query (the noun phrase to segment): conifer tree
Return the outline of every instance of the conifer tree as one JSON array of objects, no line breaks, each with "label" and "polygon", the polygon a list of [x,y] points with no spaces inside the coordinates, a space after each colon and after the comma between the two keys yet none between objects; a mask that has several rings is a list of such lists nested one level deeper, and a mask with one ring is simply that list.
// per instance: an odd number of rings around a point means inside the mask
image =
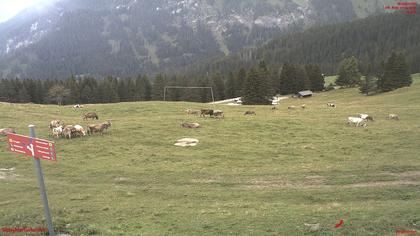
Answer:
[{"label": "conifer tree", "polygon": [[230,72],[227,79],[226,84],[226,89],[225,93],[227,98],[235,98],[236,96],[236,92],[237,88],[236,87],[236,83],[235,78],[232,72]]},{"label": "conifer tree", "polygon": [[166,81],[163,75],[160,74],[156,76],[154,82],[153,80],[152,93],[152,100],[156,101],[160,101],[163,100],[164,96],[164,88],[166,85]]},{"label": "conifer tree", "polygon": [[324,77],[322,74],[319,66],[311,64],[312,65],[306,65],[305,68],[308,78],[310,82],[310,87],[309,89],[313,91],[322,91],[324,88],[325,82]]},{"label": "conifer tree", "polygon": [[31,101],[31,98],[28,92],[28,91],[25,86],[22,86],[19,90],[18,96],[19,98],[19,102],[22,103],[27,103]]},{"label": "conifer tree", "polygon": [[244,104],[249,105],[266,105],[270,103],[269,99],[268,98],[266,85],[264,80],[262,79],[261,74],[258,68],[252,68],[248,73],[247,77],[244,84],[244,89],[242,99]]},{"label": "conifer tree", "polygon": [[340,64],[339,68],[338,77],[336,81],[336,84],[340,86],[344,86],[353,87],[359,85],[361,80],[361,73],[359,72],[357,59],[354,57],[349,57],[351,58],[344,59]]},{"label": "conifer tree", "polygon": [[380,77],[378,82],[379,88],[382,92],[386,92],[391,91],[398,88],[409,86],[412,84],[412,79],[409,73],[408,66],[402,53],[395,53],[394,51],[387,61],[384,66],[384,71],[383,76]]}]

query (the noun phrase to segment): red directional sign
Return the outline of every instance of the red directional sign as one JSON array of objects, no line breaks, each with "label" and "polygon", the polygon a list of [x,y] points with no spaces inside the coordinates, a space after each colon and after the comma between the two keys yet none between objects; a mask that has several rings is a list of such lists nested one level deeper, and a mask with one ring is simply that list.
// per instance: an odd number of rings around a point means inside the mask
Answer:
[{"label": "red directional sign", "polygon": [[11,133],[7,134],[9,145],[11,151],[33,157],[52,161],[56,161],[56,155],[54,142],[37,138],[33,138],[26,136]]}]

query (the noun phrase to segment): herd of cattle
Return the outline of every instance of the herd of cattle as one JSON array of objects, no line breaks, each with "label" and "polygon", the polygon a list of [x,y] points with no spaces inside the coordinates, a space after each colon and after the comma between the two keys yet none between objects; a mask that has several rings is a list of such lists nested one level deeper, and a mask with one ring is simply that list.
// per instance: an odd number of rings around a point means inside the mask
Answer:
[{"label": "herd of cattle", "polygon": [[[60,120],[52,120],[49,125],[51,131],[53,136],[57,138],[57,139],[61,137],[68,138],[70,139],[74,137],[81,137],[95,133],[103,134],[103,132],[107,130],[112,124],[110,120],[99,124],[91,124],[87,125],[87,130],[81,125],[78,124],[74,125],[66,125]],[[98,120],[99,116],[94,112],[91,112],[84,114],[83,119],[85,121],[89,119]]]},{"label": "herd of cattle", "polygon": [[[207,115],[214,118],[224,118],[224,112],[221,110],[205,109],[197,110],[191,109],[187,109],[186,112],[189,115],[200,115],[200,117],[206,117]],[[347,122],[348,125],[353,125],[357,127],[362,127],[367,128],[367,121],[374,121],[373,116],[366,114],[360,114],[356,117],[348,117]],[[197,123],[182,123],[181,126],[185,128],[198,128],[201,126]],[[389,114],[387,118],[391,120],[399,120],[399,116],[396,114]],[[332,108],[336,108],[336,104],[332,102],[328,102],[326,107]],[[246,111],[243,115],[256,115],[256,111]],[[298,107],[293,105],[292,106],[288,106],[288,110],[293,110]],[[306,104],[302,104],[300,107],[303,109],[306,109]],[[276,106],[272,106],[271,110],[276,110],[279,108]]]},{"label": "herd of cattle", "polygon": [[[68,125],[64,124],[61,120],[54,120],[50,122],[49,127],[53,136],[56,138],[64,137],[70,139],[76,137],[81,137],[95,133],[103,134],[112,125],[111,120],[102,123],[96,124],[90,124],[86,126],[86,130],[82,125],[77,124],[75,125]],[[199,115],[200,117],[204,117],[208,116],[214,118],[224,118],[225,116],[223,110],[205,109],[197,110],[191,109],[187,109],[186,112],[189,115]],[[357,127],[367,127],[368,121],[374,121],[373,116],[366,114],[360,114],[356,117],[347,117],[347,125],[353,125]],[[92,120],[99,120],[99,116],[94,112],[90,112],[83,115],[83,121]],[[199,128],[201,124],[197,123],[185,123],[185,122],[181,124],[181,127],[188,128]],[[14,129],[8,128],[0,129],[0,136],[7,136],[8,133],[15,133]],[[389,114],[387,118],[391,120],[400,120],[399,116],[396,114]],[[336,108],[336,104],[332,102],[328,102],[326,107]],[[243,115],[256,115],[256,111],[246,111]],[[288,110],[292,110],[296,109],[296,106],[288,106]],[[75,108],[83,108],[83,106],[78,104],[72,107]],[[306,109],[306,105],[302,104],[300,107],[303,109]],[[277,110],[278,106],[274,106],[270,109]]]}]

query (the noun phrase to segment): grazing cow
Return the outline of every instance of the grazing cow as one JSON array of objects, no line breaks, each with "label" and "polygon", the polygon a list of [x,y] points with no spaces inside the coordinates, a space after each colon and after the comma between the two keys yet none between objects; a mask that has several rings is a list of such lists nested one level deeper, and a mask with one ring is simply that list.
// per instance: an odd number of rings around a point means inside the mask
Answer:
[{"label": "grazing cow", "polygon": [[247,111],[243,114],[246,115],[256,115],[256,112],[254,111]]},{"label": "grazing cow", "polygon": [[84,128],[80,125],[74,125],[75,131],[75,133],[79,135],[80,136],[86,136],[86,132]]},{"label": "grazing cow", "polygon": [[99,124],[88,125],[87,132],[90,135],[94,133],[101,133],[99,134],[103,135],[103,132],[108,129],[111,125],[111,121],[108,120],[107,122]]},{"label": "grazing cow", "polygon": [[84,115],[83,120],[85,120],[89,119],[89,118],[93,120],[94,119],[98,120],[98,115],[94,112],[90,112],[85,114]]},{"label": "grazing cow", "polygon": [[49,125],[49,127],[52,131],[53,128],[56,128],[60,126],[64,126],[64,123],[62,121],[58,120],[52,120]]},{"label": "grazing cow", "polygon": [[0,129],[0,135],[3,136],[7,136],[8,133],[15,133],[15,131],[13,129],[9,128],[2,128],[4,129]]},{"label": "grazing cow", "polygon": [[186,128],[200,128],[200,124],[198,123],[187,123],[185,122],[181,124],[181,127]]},{"label": "grazing cow", "polygon": [[277,110],[277,107],[276,106],[272,106],[271,109],[272,110]]},{"label": "grazing cow", "polygon": [[56,127],[52,129],[52,135],[58,139],[63,133],[63,126],[58,126],[60,127]]},{"label": "grazing cow", "polygon": [[367,121],[374,121],[373,117],[367,114],[359,114],[359,118],[361,118]]},{"label": "grazing cow", "polygon": [[396,114],[389,114],[388,119],[395,120],[399,120],[400,119],[398,115]]},{"label": "grazing cow", "polygon": [[292,110],[296,109],[296,106],[290,106],[289,105],[288,110]]},{"label": "grazing cow", "polygon": [[306,107],[306,104],[302,104],[301,107],[303,109],[307,108]]},{"label": "grazing cow", "polygon": [[186,113],[189,115],[198,115],[199,113],[199,111],[198,110],[188,109],[187,108]]},{"label": "grazing cow", "polygon": [[78,104],[77,104],[72,107],[75,109],[82,108],[85,106]]},{"label": "grazing cow", "polygon": [[367,126],[366,120],[359,117],[348,117],[347,124],[350,125],[354,124],[356,127],[361,126],[366,128]]},{"label": "grazing cow", "polygon": [[62,135],[66,138],[67,138],[71,139],[73,135],[74,136],[76,132],[76,130],[73,125],[67,125],[63,128]]},{"label": "grazing cow", "polygon": [[204,116],[209,115],[211,117],[213,116],[214,112],[214,110],[212,109],[201,109],[200,117],[206,117]]},{"label": "grazing cow", "polygon": [[335,103],[329,102],[327,103],[327,107],[331,107],[335,108],[336,107]]},{"label": "grazing cow", "polygon": [[224,112],[221,110],[214,110],[213,113],[213,117],[218,118],[224,118]]}]

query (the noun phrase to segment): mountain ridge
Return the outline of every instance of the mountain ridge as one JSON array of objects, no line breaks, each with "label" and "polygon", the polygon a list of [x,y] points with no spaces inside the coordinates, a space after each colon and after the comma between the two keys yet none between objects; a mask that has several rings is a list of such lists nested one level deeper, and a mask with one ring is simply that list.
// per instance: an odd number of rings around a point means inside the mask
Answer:
[{"label": "mountain ridge", "polygon": [[[145,0],[108,0],[104,1],[58,0],[41,11],[26,11],[26,18],[21,14],[9,21],[0,25],[0,50],[0,77],[64,78],[70,75],[89,74],[102,76],[111,75],[123,76],[137,74],[153,74],[172,68],[177,69],[206,58],[227,55],[240,51],[244,48],[262,44],[271,39],[317,25],[350,21],[358,17],[354,4],[356,0],[349,1],[345,0],[330,1],[313,0],[309,1],[277,0],[255,2],[250,0],[209,0],[205,1],[191,0],[178,1],[172,0],[149,1]],[[367,10],[373,12],[378,11],[378,7]],[[384,2],[376,0],[376,3]]]}]

